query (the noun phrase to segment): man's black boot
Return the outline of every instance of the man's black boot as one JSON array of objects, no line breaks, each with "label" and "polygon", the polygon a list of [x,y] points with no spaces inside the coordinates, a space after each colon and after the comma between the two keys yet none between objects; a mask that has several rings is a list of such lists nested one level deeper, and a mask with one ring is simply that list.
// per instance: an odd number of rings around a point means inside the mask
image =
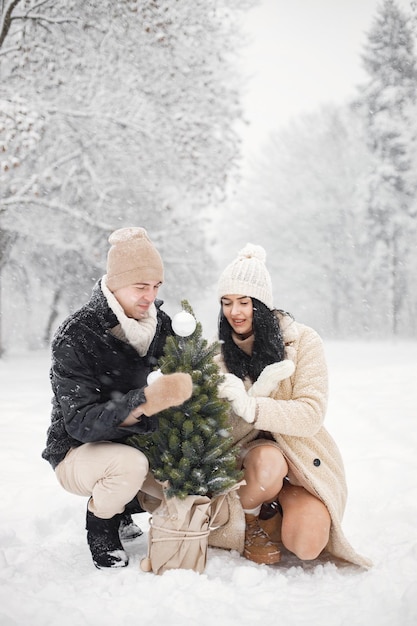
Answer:
[{"label": "man's black boot", "polygon": [[119,531],[119,536],[122,541],[130,541],[135,539],[143,534],[142,529],[133,521],[132,516],[128,513],[125,512],[120,514]]},{"label": "man's black boot", "polygon": [[128,557],[122,546],[119,535],[120,515],[116,515],[109,519],[104,519],[96,517],[93,513],[87,510],[86,522],[87,536],[87,540],[92,556],[94,564],[98,569],[105,568],[116,568],[123,567],[128,565]]},{"label": "man's black boot", "polygon": [[140,536],[144,533],[139,526],[132,520],[132,514],[145,512],[135,496],[125,507],[125,511],[120,515],[119,536],[122,541],[130,541]]}]

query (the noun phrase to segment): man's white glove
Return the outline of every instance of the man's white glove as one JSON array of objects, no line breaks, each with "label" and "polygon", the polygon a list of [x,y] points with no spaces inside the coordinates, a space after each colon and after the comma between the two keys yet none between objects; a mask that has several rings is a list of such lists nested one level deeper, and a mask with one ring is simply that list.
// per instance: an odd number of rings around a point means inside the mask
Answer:
[{"label": "man's white glove", "polygon": [[256,399],[252,397],[248,396],[243,381],[234,375],[229,373],[226,373],[224,382],[219,384],[218,392],[220,398],[227,399],[230,403],[235,414],[241,417],[248,423],[254,423],[256,412]]},{"label": "man's white glove", "polygon": [[248,392],[249,396],[256,397],[267,397],[278,387],[278,383],[292,375],[295,369],[295,366],[293,361],[287,359],[277,363],[273,363],[265,367],[257,379]]}]

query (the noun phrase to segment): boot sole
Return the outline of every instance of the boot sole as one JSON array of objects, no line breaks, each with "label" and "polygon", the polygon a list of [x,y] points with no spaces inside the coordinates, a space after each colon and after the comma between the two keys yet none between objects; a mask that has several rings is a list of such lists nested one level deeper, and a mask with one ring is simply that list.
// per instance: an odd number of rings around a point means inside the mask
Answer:
[{"label": "boot sole", "polygon": [[140,531],[135,534],[127,536],[124,536],[123,533],[119,532],[119,536],[122,542],[128,542],[133,541],[139,537],[143,535],[143,531]]},{"label": "boot sole", "polygon": [[100,570],[105,569],[103,570],[110,569],[116,569],[128,566],[128,562],[123,562],[117,563],[110,565],[103,565],[99,564],[95,561],[93,561],[94,564],[96,568]]},{"label": "boot sole", "polygon": [[245,550],[243,554],[245,558],[254,562],[258,564],[264,564],[271,565],[280,562],[281,558],[281,553],[278,551],[264,556],[264,557],[251,554]]}]

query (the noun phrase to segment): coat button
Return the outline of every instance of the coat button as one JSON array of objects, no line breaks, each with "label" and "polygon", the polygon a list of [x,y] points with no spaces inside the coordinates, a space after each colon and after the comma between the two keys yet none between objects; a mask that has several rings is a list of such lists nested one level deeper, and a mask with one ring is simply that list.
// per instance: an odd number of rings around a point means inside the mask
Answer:
[{"label": "coat button", "polygon": [[318,467],[318,465],[319,467],[321,463],[320,459],[316,458],[313,462],[314,466]]}]

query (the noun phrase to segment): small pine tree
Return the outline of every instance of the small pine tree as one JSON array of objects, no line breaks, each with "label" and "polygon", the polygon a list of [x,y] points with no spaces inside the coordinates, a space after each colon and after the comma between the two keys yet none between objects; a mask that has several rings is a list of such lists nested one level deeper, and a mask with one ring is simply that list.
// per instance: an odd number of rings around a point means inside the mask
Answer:
[{"label": "small pine tree", "polygon": [[[162,374],[185,372],[191,374],[193,382],[193,393],[190,399],[177,408],[171,408],[159,413],[159,429],[150,435],[136,435],[129,438],[128,443],[139,448],[148,456],[151,468],[156,479],[162,482],[168,481],[167,497],[175,496],[182,499],[189,495],[205,495],[212,497],[228,490],[242,478],[242,473],[237,469],[236,452],[233,448],[231,434],[227,427],[228,404],[218,397],[217,387],[222,378],[213,358],[219,346],[217,342],[210,346],[202,336],[202,326],[198,322],[193,333],[186,337],[176,335],[168,338],[163,356],[160,360],[159,365]],[[183,310],[194,317],[193,311],[185,299],[181,303]]]}]

